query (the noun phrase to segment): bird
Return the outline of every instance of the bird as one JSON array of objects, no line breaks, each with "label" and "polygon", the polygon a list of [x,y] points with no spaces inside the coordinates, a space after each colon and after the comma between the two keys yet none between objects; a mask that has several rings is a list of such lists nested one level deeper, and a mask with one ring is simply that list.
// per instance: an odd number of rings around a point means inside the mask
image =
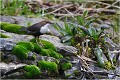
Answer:
[{"label": "bird", "polygon": [[[50,30],[48,26],[50,24],[54,24],[52,22],[47,20],[43,20],[43,21],[36,23],[29,27],[23,27],[19,30],[24,31],[28,32],[26,33],[32,35],[35,37],[35,40],[39,39],[39,36],[46,33],[50,33]],[[37,40],[36,42],[38,42]],[[41,44],[41,46],[42,46],[42,45]]]}]

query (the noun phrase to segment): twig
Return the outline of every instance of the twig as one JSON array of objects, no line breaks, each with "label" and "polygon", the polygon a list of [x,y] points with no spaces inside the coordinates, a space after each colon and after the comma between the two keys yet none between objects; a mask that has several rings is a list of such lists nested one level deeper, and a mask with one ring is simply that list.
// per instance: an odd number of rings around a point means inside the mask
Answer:
[{"label": "twig", "polygon": [[69,5],[65,5],[51,12],[45,14],[45,15],[54,13],[55,12],[56,12],[61,9],[64,8],[72,6],[71,4]]},{"label": "twig", "polygon": [[[115,2],[111,5],[106,6],[106,7],[101,9],[100,11],[99,9],[100,12],[105,10],[106,9],[107,9],[115,5],[118,1]],[[120,7],[118,7],[119,8],[120,10]]]},{"label": "twig", "polygon": [[[113,3],[113,4],[106,7],[105,6],[106,9],[113,6],[117,3],[119,2],[117,1]],[[119,8],[120,10],[120,7]]]},{"label": "twig", "polygon": [[58,16],[65,16],[69,17],[74,16],[81,16],[83,14],[73,14],[75,15],[68,14],[64,14],[56,13],[52,13],[53,15]]},{"label": "twig", "polygon": [[[110,6],[111,6],[110,4],[105,3],[98,1],[86,1],[89,2],[96,3],[105,5]],[[113,4],[112,7],[120,9],[120,7],[116,6],[113,6]],[[116,5],[116,2],[115,3]]]}]

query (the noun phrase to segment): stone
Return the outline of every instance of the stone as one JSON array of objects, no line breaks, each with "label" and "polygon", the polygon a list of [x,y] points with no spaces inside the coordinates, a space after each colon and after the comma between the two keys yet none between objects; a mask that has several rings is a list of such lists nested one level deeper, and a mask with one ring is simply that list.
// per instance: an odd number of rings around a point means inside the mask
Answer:
[{"label": "stone", "polygon": [[21,63],[17,64],[11,63],[7,64],[3,62],[1,62],[0,65],[0,69],[3,74],[2,75],[12,70],[25,66],[26,64]]},{"label": "stone", "polygon": [[73,76],[74,75],[74,71],[78,69],[75,67],[73,67],[69,70],[65,71],[65,75],[67,76],[68,75]]},{"label": "stone", "polygon": [[52,43],[58,50],[58,52],[59,52],[63,55],[72,55],[73,56],[77,54],[77,49],[75,47],[62,44],[61,42],[60,44],[60,39],[58,37],[49,35],[42,35],[41,34],[40,39],[48,41]]},{"label": "stone", "polygon": [[5,45],[7,41],[3,38],[0,38],[0,43],[1,45]]},{"label": "stone", "polygon": [[13,49],[14,45],[15,44],[10,43],[6,43],[4,47],[5,47],[5,50],[9,51]]}]

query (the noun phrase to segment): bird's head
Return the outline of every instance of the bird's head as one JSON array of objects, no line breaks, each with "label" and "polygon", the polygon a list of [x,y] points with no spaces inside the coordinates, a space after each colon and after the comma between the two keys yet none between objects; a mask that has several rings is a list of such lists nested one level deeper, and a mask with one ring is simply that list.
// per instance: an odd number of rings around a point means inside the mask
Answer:
[{"label": "bird's head", "polygon": [[41,27],[40,32],[43,33],[50,33],[49,25],[52,24],[53,24],[53,22],[46,20],[41,22],[44,24],[45,24],[45,25]]}]

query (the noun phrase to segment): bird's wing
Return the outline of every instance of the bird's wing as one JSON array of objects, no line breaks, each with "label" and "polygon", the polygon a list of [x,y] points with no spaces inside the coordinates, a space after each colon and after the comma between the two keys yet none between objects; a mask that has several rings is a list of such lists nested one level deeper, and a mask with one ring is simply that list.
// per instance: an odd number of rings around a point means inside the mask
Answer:
[{"label": "bird's wing", "polygon": [[41,23],[37,23],[27,28],[28,31],[30,31],[34,32],[40,30],[41,27],[43,27],[39,24]]}]

